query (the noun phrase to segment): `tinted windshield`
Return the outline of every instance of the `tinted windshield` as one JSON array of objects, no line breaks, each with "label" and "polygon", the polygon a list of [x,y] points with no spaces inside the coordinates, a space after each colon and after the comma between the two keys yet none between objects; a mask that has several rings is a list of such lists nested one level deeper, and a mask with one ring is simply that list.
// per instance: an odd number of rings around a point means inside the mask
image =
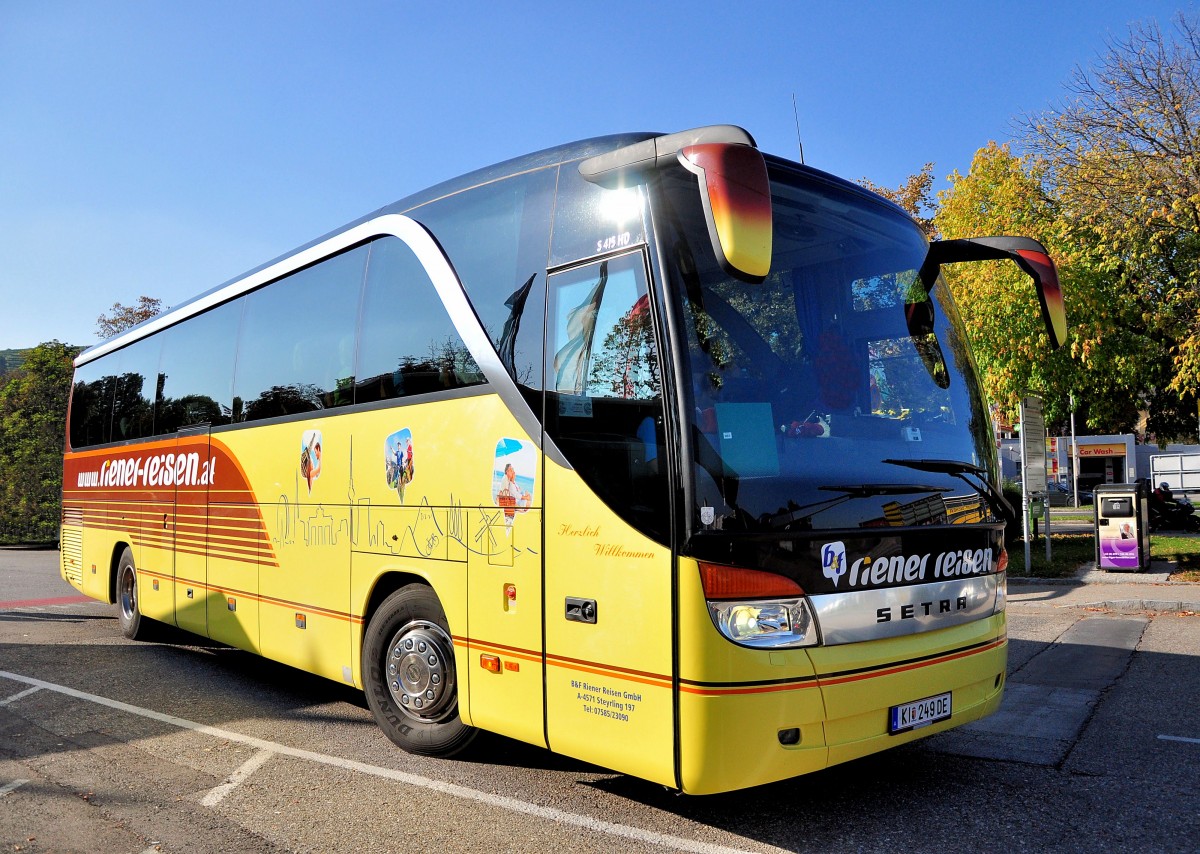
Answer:
[{"label": "tinted windshield", "polygon": [[[994,470],[994,451],[965,338],[944,283],[918,275],[928,248],[922,232],[902,212],[850,187],[772,165],[774,243],[771,273],[762,284],[746,284],[721,271],[714,262],[694,188],[683,175],[665,177],[674,296],[686,339],[686,352],[678,369],[686,387],[684,421],[689,426],[694,530],[799,530],[981,521],[988,511],[977,490],[947,468],[946,460]],[[923,461],[906,466],[889,460]]]}]

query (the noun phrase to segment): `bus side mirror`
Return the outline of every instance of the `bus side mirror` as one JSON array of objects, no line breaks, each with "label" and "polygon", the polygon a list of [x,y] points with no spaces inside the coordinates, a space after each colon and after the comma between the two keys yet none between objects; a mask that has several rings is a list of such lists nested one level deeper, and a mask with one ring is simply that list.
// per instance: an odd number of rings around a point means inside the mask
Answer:
[{"label": "bus side mirror", "polygon": [[772,259],[772,212],[770,186],[764,157],[755,147],[721,142],[684,146],[678,153],[679,163],[697,176],[703,209],[714,254],[722,270],[750,283],[762,282],[769,273]]},{"label": "bus side mirror", "polygon": [[931,243],[921,274],[924,281],[931,281],[939,266],[949,263],[1007,259],[1013,261],[1034,280],[1047,333],[1052,348],[1056,349],[1066,342],[1067,326],[1064,301],[1055,266],[1044,246],[1032,238],[997,236],[963,239],[935,241]]}]

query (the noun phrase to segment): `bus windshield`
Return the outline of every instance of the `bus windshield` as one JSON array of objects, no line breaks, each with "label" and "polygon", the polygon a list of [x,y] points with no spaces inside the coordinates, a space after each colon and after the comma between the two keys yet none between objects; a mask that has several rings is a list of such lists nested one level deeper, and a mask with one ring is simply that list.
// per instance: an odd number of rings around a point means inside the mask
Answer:
[{"label": "bus windshield", "polygon": [[750,285],[720,270],[707,247],[705,227],[691,188],[673,176],[664,179],[676,262],[672,290],[687,346],[676,369],[686,390],[682,420],[689,431],[693,531],[786,531],[991,521],[991,510],[970,471],[989,479],[996,465],[993,444],[964,332],[941,276],[921,278],[929,243],[916,224],[899,210],[841,182],[772,162],[773,252],[771,271],[764,282]]}]

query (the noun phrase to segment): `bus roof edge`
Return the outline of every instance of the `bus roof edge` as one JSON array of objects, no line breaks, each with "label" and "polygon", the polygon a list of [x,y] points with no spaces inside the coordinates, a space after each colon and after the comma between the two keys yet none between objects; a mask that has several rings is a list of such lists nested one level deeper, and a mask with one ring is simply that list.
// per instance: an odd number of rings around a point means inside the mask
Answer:
[{"label": "bus roof edge", "polygon": [[711,125],[656,137],[626,146],[607,153],[587,158],[579,163],[579,172],[588,181],[610,189],[631,178],[637,181],[637,176],[673,162],[678,151],[686,146],[707,143],[720,143],[744,145],[757,147],[753,137],[743,128],[733,125]]}]

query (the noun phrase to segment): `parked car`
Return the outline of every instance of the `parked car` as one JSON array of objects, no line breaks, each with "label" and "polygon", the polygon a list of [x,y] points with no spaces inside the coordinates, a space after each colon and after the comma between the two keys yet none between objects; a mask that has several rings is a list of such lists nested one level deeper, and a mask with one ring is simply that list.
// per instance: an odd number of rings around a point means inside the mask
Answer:
[{"label": "parked car", "polygon": [[[1072,506],[1073,492],[1070,485],[1052,482],[1047,484],[1049,503],[1051,507],[1059,507]],[[1079,506],[1092,504],[1094,496],[1091,488],[1080,483],[1078,490]]]}]

